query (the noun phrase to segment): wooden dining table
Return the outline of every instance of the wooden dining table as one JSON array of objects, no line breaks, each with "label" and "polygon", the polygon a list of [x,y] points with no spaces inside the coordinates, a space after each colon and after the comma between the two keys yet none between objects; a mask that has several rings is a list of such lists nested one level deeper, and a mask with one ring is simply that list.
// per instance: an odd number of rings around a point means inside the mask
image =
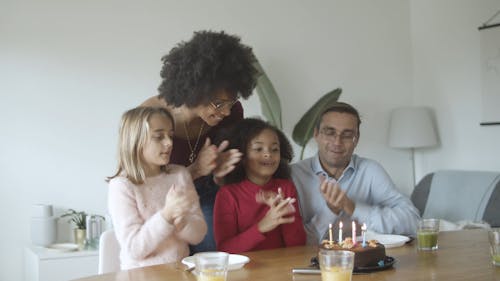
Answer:
[{"label": "wooden dining table", "polygon": [[[407,281],[420,280],[434,280],[455,281],[459,280],[490,281],[500,281],[500,268],[492,265],[489,250],[488,234],[486,230],[475,229],[439,233],[439,249],[434,251],[417,251],[416,246],[416,240],[401,247],[386,249],[386,255],[392,257],[396,260],[392,267],[385,270],[368,273],[354,274],[351,279],[355,281],[370,280],[403,280]],[[228,271],[227,281],[248,280],[266,280],[277,281],[288,280],[305,281],[322,280],[319,274],[314,275],[292,274],[292,269],[307,267],[310,263],[311,257],[317,255],[318,249],[313,245],[242,253],[250,258],[250,262],[241,269]],[[180,262],[146,267],[77,279],[79,281],[149,281],[182,280],[196,280],[195,276],[190,272],[185,271],[185,266]]]}]

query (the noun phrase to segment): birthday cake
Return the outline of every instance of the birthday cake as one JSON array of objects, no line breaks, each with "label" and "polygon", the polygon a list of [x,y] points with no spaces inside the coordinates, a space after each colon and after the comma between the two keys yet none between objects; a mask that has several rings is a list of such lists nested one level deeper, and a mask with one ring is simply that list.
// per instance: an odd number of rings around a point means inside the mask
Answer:
[{"label": "birthday cake", "polygon": [[371,240],[366,243],[364,247],[363,247],[362,243],[353,243],[352,239],[349,237],[340,243],[335,242],[331,242],[327,240],[323,240],[320,246],[321,249],[332,250],[346,250],[351,251],[355,253],[354,264],[354,268],[366,267],[379,266],[383,263],[386,256],[385,247],[376,240]]}]

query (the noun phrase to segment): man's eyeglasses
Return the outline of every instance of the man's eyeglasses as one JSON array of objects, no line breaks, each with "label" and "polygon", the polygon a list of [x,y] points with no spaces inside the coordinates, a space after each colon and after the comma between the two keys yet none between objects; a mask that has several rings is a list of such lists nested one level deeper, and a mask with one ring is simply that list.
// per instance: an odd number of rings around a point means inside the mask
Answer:
[{"label": "man's eyeglasses", "polygon": [[237,100],[223,101],[213,101],[209,103],[218,111],[221,111],[225,109],[231,109],[238,100],[236,99]]},{"label": "man's eyeglasses", "polygon": [[335,141],[338,137],[342,143],[350,143],[350,142],[354,143],[356,138],[356,134],[354,132],[350,131],[345,131],[339,134],[335,131],[335,129],[328,128],[324,128],[320,130],[320,134],[322,134],[326,138],[330,140]]}]

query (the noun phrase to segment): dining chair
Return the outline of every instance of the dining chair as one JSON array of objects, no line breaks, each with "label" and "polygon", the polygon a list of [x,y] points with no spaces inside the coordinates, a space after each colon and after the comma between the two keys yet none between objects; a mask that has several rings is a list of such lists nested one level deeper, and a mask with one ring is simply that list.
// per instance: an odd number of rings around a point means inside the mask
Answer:
[{"label": "dining chair", "polygon": [[500,172],[456,170],[440,170],[428,174],[420,180],[411,195],[411,199],[423,218],[437,218],[446,220],[451,222],[455,222],[464,220],[472,222],[479,222],[483,221],[494,227],[500,227]]},{"label": "dining chair", "polygon": [[120,246],[117,240],[115,235],[114,230],[110,229],[103,232],[100,237],[99,244],[99,253],[98,274],[102,274],[107,273],[118,271],[120,270],[120,260],[119,256],[120,252]]}]

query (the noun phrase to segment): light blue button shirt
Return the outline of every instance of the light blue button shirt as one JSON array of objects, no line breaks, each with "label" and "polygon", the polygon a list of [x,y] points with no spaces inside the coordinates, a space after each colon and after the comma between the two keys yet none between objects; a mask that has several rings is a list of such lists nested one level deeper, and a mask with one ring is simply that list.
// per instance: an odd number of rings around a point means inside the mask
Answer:
[{"label": "light blue button shirt", "polygon": [[[420,217],[418,211],[407,197],[398,191],[388,174],[379,163],[373,160],[360,157],[354,154],[348,166],[338,180],[341,189],[346,191],[346,195],[355,203],[355,210],[349,220],[356,220],[360,223],[366,223],[368,229],[379,233],[394,234],[415,235],[417,223]],[[336,222],[339,216],[343,217],[348,215],[341,213],[337,215],[329,209],[319,190],[320,182],[318,175],[323,175],[333,181],[321,166],[318,154],[316,156],[300,161],[291,165],[292,178],[298,193],[300,210],[307,235],[307,244],[318,244],[328,229],[328,224]]]}]

